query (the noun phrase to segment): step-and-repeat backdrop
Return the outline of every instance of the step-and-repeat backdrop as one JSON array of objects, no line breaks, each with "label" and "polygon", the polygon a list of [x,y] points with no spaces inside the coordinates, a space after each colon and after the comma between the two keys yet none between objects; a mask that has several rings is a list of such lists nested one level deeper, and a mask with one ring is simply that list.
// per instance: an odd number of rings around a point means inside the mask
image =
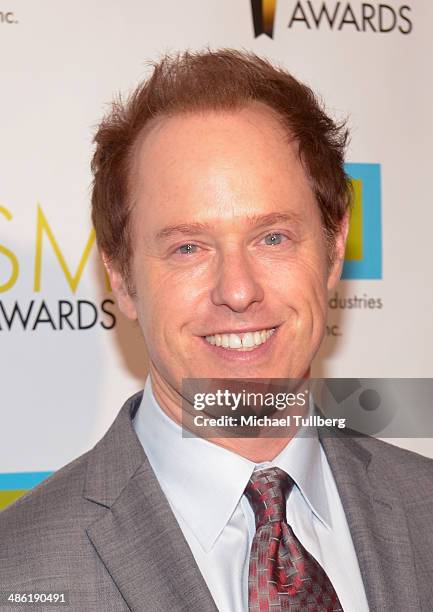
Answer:
[{"label": "step-and-repeat backdrop", "polygon": [[[346,165],[355,187],[355,204],[343,277],[338,289],[329,296],[328,332],[312,373],[317,377],[433,377],[432,202],[433,87],[430,68],[433,55],[433,4],[428,0],[349,1],[283,0],[147,0],[75,2],[4,0],[0,6],[0,304],[1,388],[0,501],[4,506],[50,473],[93,446],[110,425],[124,400],[144,384],[147,356],[138,328],[120,317],[102,271],[89,218],[90,162],[94,129],[113,97],[131,90],[150,70],[147,62],[167,51],[224,47],[247,48],[279,62],[319,93],[336,119],[348,117],[352,136]],[[393,441],[433,457],[433,440],[426,438]]]}]

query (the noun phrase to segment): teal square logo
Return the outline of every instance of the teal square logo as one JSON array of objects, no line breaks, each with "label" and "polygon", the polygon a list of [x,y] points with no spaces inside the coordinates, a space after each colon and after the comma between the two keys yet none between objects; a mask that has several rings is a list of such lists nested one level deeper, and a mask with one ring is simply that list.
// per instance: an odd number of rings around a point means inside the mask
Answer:
[{"label": "teal square logo", "polygon": [[382,279],[382,236],[381,213],[381,169],[380,164],[366,163],[349,163],[345,165],[345,169],[352,181],[354,193],[353,207],[350,222],[349,232],[342,275],[342,279]]}]

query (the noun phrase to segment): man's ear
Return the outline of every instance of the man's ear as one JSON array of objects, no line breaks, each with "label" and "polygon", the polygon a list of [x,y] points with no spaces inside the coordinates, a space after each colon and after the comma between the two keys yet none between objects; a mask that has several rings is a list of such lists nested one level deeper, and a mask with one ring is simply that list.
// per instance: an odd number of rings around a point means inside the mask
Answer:
[{"label": "man's ear", "polygon": [[335,236],[334,253],[334,258],[330,266],[328,277],[327,286],[328,290],[333,290],[337,285],[340,279],[342,271],[349,227],[349,223],[350,211],[348,210],[341,221],[340,228]]},{"label": "man's ear", "polygon": [[137,313],[134,300],[129,292],[125,281],[117,266],[111,262],[105,253],[101,250],[101,257],[109,278],[114,297],[121,312],[127,317],[132,320],[137,320]]}]

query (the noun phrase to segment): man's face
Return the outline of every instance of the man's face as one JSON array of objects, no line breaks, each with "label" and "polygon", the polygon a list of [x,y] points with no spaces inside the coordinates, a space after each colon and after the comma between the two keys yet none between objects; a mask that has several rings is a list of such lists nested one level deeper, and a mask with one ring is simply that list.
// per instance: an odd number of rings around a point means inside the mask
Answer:
[{"label": "man's face", "polygon": [[345,231],[337,237],[337,260],[330,269],[327,264],[327,252],[318,205],[298,157],[296,145],[290,142],[285,131],[268,108],[257,103],[239,111],[184,114],[159,120],[144,138],[137,159],[136,203],[133,212],[131,277],[137,295],[128,296],[120,278],[113,271],[110,278],[121,309],[131,318],[138,318],[148,349],[151,369],[170,389],[180,391],[183,378],[300,378],[306,374],[323,337],[326,313],[327,291],[338,282],[344,250]]}]

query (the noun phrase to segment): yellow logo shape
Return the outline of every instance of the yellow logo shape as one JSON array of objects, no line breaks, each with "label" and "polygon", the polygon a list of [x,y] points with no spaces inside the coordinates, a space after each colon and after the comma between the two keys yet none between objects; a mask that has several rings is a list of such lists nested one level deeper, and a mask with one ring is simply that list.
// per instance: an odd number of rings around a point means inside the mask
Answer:
[{"label": "yellow logo shape", "polygon": [[251,0],[255,37],[257,37],[263,33],[272,39],[276,8],[276,0]]},{"label": "yellow logo shape", "polygon": [[362,212],[362,181],[359,179],[351,179],[353,190],[353,197],[348,236],[345,254],[345,260],[363,260],[363,235]]}]

